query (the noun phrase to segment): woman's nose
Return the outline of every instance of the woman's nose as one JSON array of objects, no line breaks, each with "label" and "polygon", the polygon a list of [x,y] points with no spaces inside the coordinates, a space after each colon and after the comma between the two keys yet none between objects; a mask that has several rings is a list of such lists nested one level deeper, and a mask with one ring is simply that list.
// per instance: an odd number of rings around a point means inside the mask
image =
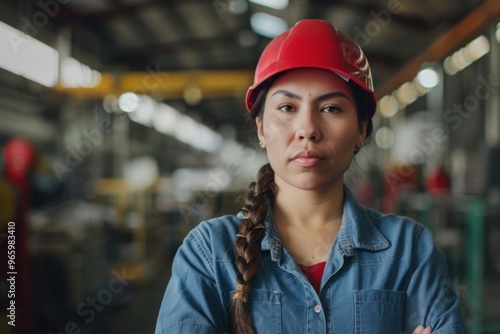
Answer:
[{"label": "woman's nose", "polygon": [[318,115],[311,110],[304,110],[298,114],[296,121],[297,121],[296,126],[296,138],[300,140],[307,140],[318,141],[322,138],[321,133],[319,126],[319,122]]}]

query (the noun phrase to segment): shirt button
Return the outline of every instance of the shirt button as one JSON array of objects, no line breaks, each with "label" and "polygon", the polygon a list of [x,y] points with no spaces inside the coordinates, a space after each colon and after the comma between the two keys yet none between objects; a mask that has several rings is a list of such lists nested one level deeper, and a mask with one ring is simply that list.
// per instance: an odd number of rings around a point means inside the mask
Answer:
[{"label": "shirt button", "polygon": [[323,310],[322,309],[321,305],[317,305],[314,307],[314,311],[317,313],[319,313]]}]

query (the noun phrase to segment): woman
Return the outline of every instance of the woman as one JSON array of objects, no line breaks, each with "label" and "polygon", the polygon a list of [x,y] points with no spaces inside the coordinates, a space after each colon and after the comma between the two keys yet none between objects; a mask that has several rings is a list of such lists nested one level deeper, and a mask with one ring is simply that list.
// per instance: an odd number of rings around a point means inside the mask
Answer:
[{"label": "woman", "polygon": [[260,145],[267,150],[269,163],[261,168],[255,183],[251,184],[241,213],[201,222],[186,238],[175,256],[172,273],[159,314],[156,333],[426,333],[465,333],[459,299],[449,279],[444,259],[437,249],[428,230],[421,225],[402,217],[382,214],[360,206],[343,183],[343,177],[355,154],[372,131],[372,118],[376,105],[369,65],[362,51],[349,37],[335,29],[330,23],[319,20],[304,20],[273,40],[265,49],[256,68],[254,85],[249,88],[246,99],[246,106],[256,123]]}]

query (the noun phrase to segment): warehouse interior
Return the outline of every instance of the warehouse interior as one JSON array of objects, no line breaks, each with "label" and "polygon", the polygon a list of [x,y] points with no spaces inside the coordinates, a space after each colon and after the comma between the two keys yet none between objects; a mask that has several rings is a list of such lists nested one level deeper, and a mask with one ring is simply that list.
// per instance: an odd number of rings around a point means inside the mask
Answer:
[{"label": "warehouse interior", "polygon": [[372,138],[357,156],[346,181],[363,205],[385,212],[406,215],[428,226],[447,261],[452,279],[461,295],[469,333],[500,333],[500,2],[495,0],[353,0],[169,0],[4,0],[0,1],[0,241],[1,254],[7,254],[7,236],[16,233],[16,327],[4,321],[10,304],[7,259],[2,255],[0,280],[1,333],[152,333],[169,274],[172,258],[185,235],[203,219],[240,211],[243,195],[267,156],[259,146],[254,125],[247,120],[244,100],[247,88],[252,84],[255,66],[264,47],[275,36],[304,18],[326,19],[353,38],[364,49],[372,69],[378,105]]}]

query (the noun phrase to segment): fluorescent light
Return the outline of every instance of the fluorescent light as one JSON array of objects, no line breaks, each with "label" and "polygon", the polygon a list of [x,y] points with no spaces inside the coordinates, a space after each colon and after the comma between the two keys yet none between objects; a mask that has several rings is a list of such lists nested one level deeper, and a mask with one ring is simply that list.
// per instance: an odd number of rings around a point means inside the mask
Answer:
[{"label": "fluorescent light", "polygon": [[288,29],[288,25],[285,20],[282,19],[275,16],[260,12],[259,12],[252,15],[250,20],[251,26],[254,32],[265,37],[271,38],[275,37],[283,32]]},{"label": "fluorescent light", "polygon": [[396,98],[400,104],[401,109],[408,105],[412,103],[417,99],[418,95],[413,86],[410,82],[406,82],[398,88],[395,93]]},{"label": "fluorescent light", "polygon": [[143,190],[148,188],[153,185],[159,176],[159,169],[156,160],[152,157],[146,156],[135,158],[129,161],[124,165],[123,172],[123,176],[127,185],[132,189],[137,190]]},{"label": "fluorescent light", "polygon": [[222,136],[201,123],[186,115],[182,114],[174,108],[164,103],[160,103],[156,107],[152,116],[152,122],[153,126],[158,132],[175,137],[177,140],[201,150],[211,153],[217,152],[222,145]]},{"label": "fluorescent light", "polygon": [[487,54],[490,50],[490,45],[488,40],[485,35],[481,35],[469,43],[464,47],[455,52],[450,56],[446,58],[443,64],[443,67],[446,73],[450,75],[454,75],[468,66],[483,56]]},{"label": "fluorescent light", "polygon": [[176,127],[177,121],[179,114],[177,110],[170,106],[162,103],[157,108],[153,116],[153,127],[159,132],[168,135],[174,136]]},{"label": "fluorescent light", "polygon": [[395,115],[398,111],[398,104],[395,98],[391,95],[386,95],[380,99],[378,105],[379,111],[381,115],[387,118],[389,118]]},{"label": "fluorescent light", "polygon": [[209,152],[215,152],[219,150],[222,145],[222,138],[220,135],[204,125],[200,124],[199,130],[200,132],[197,141],[198,147],[203,150]]},{"label": "fluorescent light", "polygon": [[139,98],[139,103],[133,111],[128,113],[130,119],[136,122],[146,126],[151,126],[153,118],[157,105],[156,101],[150,97],[142,94]]},{"label": "fluorescent light", "polygon": [[418,96],[422,96],[426,94],[430,91],[430,88],[425,87],[419,82],[418,75],[411,81],[411,82]]},{"label": "fluorescent light", "polygon": [[198,133],[198,123],[193,120],[193,119],[189,117],[184,115],[180,115],[176,128],[175,135],[177,139],[187,144],[191,145],[196,146],[197,137]]},{"label": "fluorescent light", "polygon": [[88,66],[83,64],[77,60],[73,58],[69,57],[62,61],[61,70],[61,83],[64,87],[73,88],[91,88],[97,86],[100,82],[101,78],[101,74],[99,72],[92,69]]},{"label": "fluorescent light", "polygon": [[289,2],[288,0],[250,0],[252,3],[270,8],[279,10],[284,9],[288,6]]},{"label": "fluorescent light", "polygon": [[481,35],[469,43],[465,48],[466,52],[470,57],[472,62],[478,59],[487,54],[490,50],[490,45],[488,40],[486,36],[482,35]]},{"label": "fluorescent light", "polygon": [[221,147],[222,141],[221,136],[207,127],[191,118],[185,115],[179,115],[175,131],[175,137],[179,140],[198,149],[208,152],[216,152]]},{"label": "fluorescent light", "polygon": [[139,105],[140,101],[140,97],[134,93],[128,92],[121,95],[118,100],[118,105],[120,109],[126,112],[132,112],[136,110]]},{"label": "fluorescent light", "polygon": [[430,68],[425,68],[420,71],[417,76],[417,80],[420,85],[426,88],[432,88],[436,86],[439,82],[439,76],[437,72],[434,69]]},{"label": "fluorescent light", "polygon": [[15,74],[22,76],[47,87],[52,87],[57,83],[58,75],[58,53],[55,49],[0,21],[0,48],[1,52],[0,61],[0,67]]}]

